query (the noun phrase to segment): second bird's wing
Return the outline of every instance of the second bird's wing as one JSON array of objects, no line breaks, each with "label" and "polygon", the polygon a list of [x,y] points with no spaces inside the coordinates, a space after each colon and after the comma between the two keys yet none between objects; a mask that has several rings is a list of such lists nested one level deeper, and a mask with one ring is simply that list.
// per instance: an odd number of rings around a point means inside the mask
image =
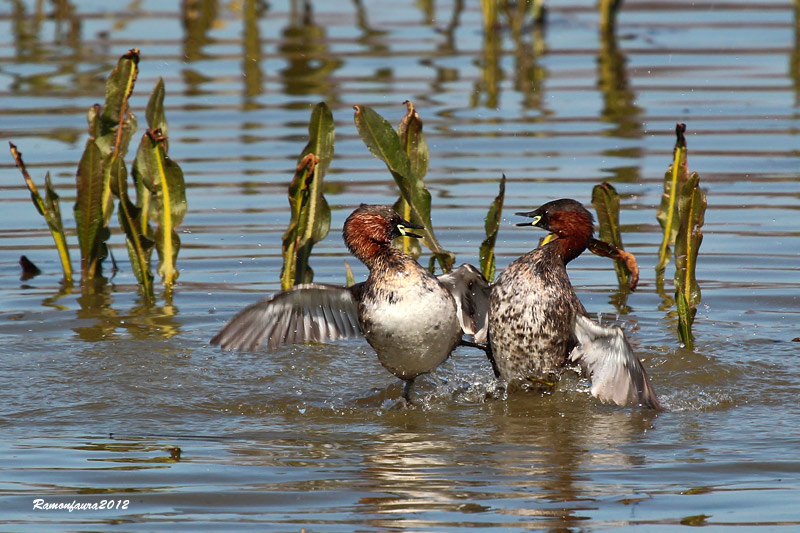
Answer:
[{"label": "second bird's wing", "polygon": [[635,355],[622,330],[618,327],[604,327],[581,315],[577,315],[572,327],[578,343],[570,355],[570,360],[579,363],[585,373],[591,379],[591,394],[601,400],[622,406],[634,403],[639,403],[649,408],[660,409],[660,405],[642,363]]},{"label": "second bird's wing", "polygon": [[265,343],[269,351],[282,344],[299,343],[311,341],[322,342],[362,335],[358,320],[358,294],[363,284],[357,284],[351,287],[310,283],[296,286],[246,307],[232,318],[210,342],[229,350],[253,350]]},{"label": "second bird's wing", "polygon": [[439,281],[448,288],[456,301],[458,318],[463,332],[474,336],[474,342],[485,343],[488,329],[487,315],[490,290],[490,285],[481,272],[471,265],[463,264],[457,268],[447,273],[438,276]]}]

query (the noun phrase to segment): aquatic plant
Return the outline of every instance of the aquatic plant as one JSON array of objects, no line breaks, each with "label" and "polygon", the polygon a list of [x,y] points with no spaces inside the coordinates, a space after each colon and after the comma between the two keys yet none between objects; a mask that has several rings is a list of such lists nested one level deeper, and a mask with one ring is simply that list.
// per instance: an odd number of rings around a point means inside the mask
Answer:
[{"label": "aquatic plant", "polygon": [[657,285],[663,288],[663,283],[665,268],[671,256],[671,247],[674,243],[677,235],[678,225],[678,198],[683,187],[689,178],[686,147],[684,132],[685,132],[685,124],[677,124],[676,129],[677,138],[673,153],[673,161],[665,174],[664,189],[660,205],[657,211],[657,219],[663,230],[663,236],[661,245],[659,249],[659,259],[656,268]]},{"label": "aquatic plant", "polygon": [[694,342],[691,327],[701,295],[695,276],[697,256],[702,239],[702,228],[707,203],[705,194],[699,187],[699,175],[695,172],[690,174],[688,166],[688,154],[685,136],[686,124],[677,124],[673,160],[665,175],[664,192],[657,216],[664,232],[662,243],[659,252],[659,262],[656,267],[658,292],[666,299],[663,284],[665,269],[670,257],[670,246],[674,245],[675,263],[675,301],[678,313],[678,331],[681,342],[690,348]]},{"label": "aquatic plant", "polygon": [[678,314],[678,331],[681,342],[688,347],[692,347],[694,339],[691,328],[701,297],[701,292],[695,274],[698,252],[703,238],[702,229],[707,202],[705,194],[699,187],[699,177],[697,173],[693,173],[684,187],[679,207],[680,222],[675,245],[675,297]]},{"label": "aquatic plant", "polygon": [[[146,113],[148,128],[140,141],[132,171],[137,193],[137,205],[132,209],[122,209],[123,205],[130,205],[120,197],[120,217],[131,215],[123,225],[126,230],[129,253],[131,264],[135,263],[134,257],[146,257],[148,262],[154,244],[159,258],[158,273],[169,295],[178,276],[176,263],[180,245],[180,238],[175,230],[182,222],[187,210],[183,172],[178,164],[168,157],[167,125],[163,110],[164,88],[163,80],[159,79],[148,102]],[[158,225],[154,233],[149,226],[148,219]],[[139,275],[150,276],[149,266]]]},{"label": "aquatic plant", "polygon": [[22,154],[13,143],[9,142],[10,150],[17,166],[20,170],[31,194],[32,201],[38,212],[45,218],[54,241],[61,263],[65,284],[73,284],[72,268],[59,205],[59,197],[52,186],[49,171],[45,177],[45,199],[41,197],[35,184],[27,171],[22,158]]},{"label": "aquatic plant", "polygon": [[[356,105],[354,117],[355,124],[364,143],[373,154],[385,163],[393,176],[403,198],[409,207],[410,216],[409,221],[424,226],[422,243],[433,253],[428,269],[432,271],[437,260],[443,272],[449,272],[455,261],[454,254],[444,249],[437,241],[433,231],[431,219],[431,196],[422,181],[413,169],[408,153],[399,135],[392,127],[389,122],[368,106]],[[416,114],[412,105],[406,103],[408,110],[407,114]],[[412,120],[421,127],[421,121],[418,116]]]},{"label": "aquatic plant", "polygon": [[[428,145],[423,132],[423,125],[420,117],[411,101],[406,101],[407,111],[397,128],[397,133],[409,159],[411,171],[419,180],[423,180],[427,173],[429,157]],[[398,237],[394,243],[406,253],[417,260],[421,254],[421,246],[417,239]],[[413,216],[411,206],[401,195],[392,208],[405,219],[411,221]]]},{"label": "aquatic plant", "polygon": [[503,173],[499,185],[499,192],[490,206],[485,219],[485,225],[486,239],[482,242],[479,251],[482,275],[489,281],[493,281],[495,274],[495,257],[494,250],[502,216],[502,211],[504,202],[506,177]]},{"label": "aquatic plant", "polygon": [[[139,50],[132,49],[121,57],[106,82],[105,105],[93,104],[87,115],[89,136],[76,173],[76,199],[74,210],[81,260],[81,282],[85,289],[101,273],[103,260],[108,256],[109,223],[114,209],[114,197],[119,200],[119,221],[125,235],[132,268],[147,301],[152,299],[152,274],[150,270],[150,257],[154,246],[160,253],[159,273],[169,294],[177,276],[175,264],[180,242],[174,228],[180,224],[186,211],[185,188],[180,167],[167,157],[166,122],[163,109],[164,87],[161,79],[156,85],[147,107],[148,130],[143,137],[132,171],[137,191],[137,202],[133,203],[128,194],[127,172],[124,161],[131,139],[138,126],[137,118],[128,106],[138,74]],[[19,151],[10,142],[12,154],[31,192],[33,203],[46,220],[56,243],[66,284],[72,282],[72,271],[57,195],[53,189],[48,174],[45,179],[46,197],[42,200],[26,170]],[[159,224],[154,234],[148,225],[148,217]]]},{"label": "aquatic plant", "polygon": [[296,284],[312,282],[313,278],[313,271],[308,263],[313,245],[326,237],[330,228],[331,210],[323,194],[322,181],[333,157],[335,134],[332,114],[326,103],[322,102],[314,107],[309,125],[309,140],[299,157],[295,173],[288,192],[291,215],[289,226],[283,236],[283,265],[281,273],[281,286],[284,291]]},{"label": "aquatic plant", "polygon": [[612,258],[620,287],[635,288],[638,281],[638,267],[632,255],[624,251],[619,223],[619,214],[620,204],[619,195],[614,187],[605,181],[592,189],[592,204],[597,214],[599,229],[599,240],[611,246],[609,247],[593,242],[589,249],[596,254]]}]

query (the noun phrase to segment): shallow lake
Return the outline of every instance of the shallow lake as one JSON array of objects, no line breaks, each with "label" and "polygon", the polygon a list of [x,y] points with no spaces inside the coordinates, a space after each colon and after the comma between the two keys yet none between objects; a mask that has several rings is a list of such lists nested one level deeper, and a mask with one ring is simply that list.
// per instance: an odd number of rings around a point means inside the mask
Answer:
[{"label": "shallow lake", "polygon": [[[38,186],[48,170],[60,197],[75,266],[78,256],[73,215],[75,169],[86,139],[86,110],[104,97],[104,80],[120,56],[133,46],[141,50],[140,72],[132,102],[143,132],[144,106],[159,76],[165,80],[171,156],[184,170],[189,210],[180,228],[179,282],[170,301],[159,286],[153,307],[140,298],[115,216],[110,242],[121,271],[91,295],[62,286],[58,255],[10,154],[0,161],[0,517],[12,531],[327,531],[594,530],[629,527],[666,532],[682,525],[791,531],[800,521],[800,272],[800,42],[796,2],[625,0],[613,36],[600,34],[596,6],[588,0],[550,1],[546,28],[506,10],[488,33],[479,2],[422,0],[272,1],[133,2],[12,0],[0,6],[0,139],[17,143]],[[346,216],[361,202],[393,204],[398,194],[387,168],[366,149],[353,124],[353,104],[369,105],[396,125],[405,112],[403,101],[413,100],[424,122],[431,155],[426,183],[433,197],[433,220],[439,241],[463,262],[478,264],[486,214],[504,172],[509,180],[496,253],[499,270],[535,245],[542,232],[514,226],[514,214],[566,196],[590,204],[593,185],[611,181],[622,196],[621,221],[625,245],[639,260],[643,281],[633,294],[621,293],[610,261],[587,253],[570,264],[570,277],[588,311],[623,325],[666,410],[606,407],[590,397],[583,379],[568,373],[552,395],[518,394],[492,399],[493,374],[482,352],[460,347],[438,371],[417,380],[417,406],[397,409],[401,388],[363,340],[283,348],[276,353],[225,353],[207,342],[238,309],[280,289],[281,238],[290,218],[286,190],[303,147],[312,105],[325,100],[333,111],[336,129],[335,157],[325,181],[333,228],[311,257],[316,282],[343,283],[346,262],[360,280],[367,272],[344,248],[339,231]],[[702,293],[691,350],[679,345],[674,309],[656,290],[654,269],[662,236],[655,216],[679,121],[688,125],[689,167],[699,173],[708,201],[697,273]],[[113,502],[112,510],[35,510],[37,499],[49,504]],[[43,274],[20,282],[19,256],[33,259]],[[671,291],[674,262],[667,267],[667,294]]]}]

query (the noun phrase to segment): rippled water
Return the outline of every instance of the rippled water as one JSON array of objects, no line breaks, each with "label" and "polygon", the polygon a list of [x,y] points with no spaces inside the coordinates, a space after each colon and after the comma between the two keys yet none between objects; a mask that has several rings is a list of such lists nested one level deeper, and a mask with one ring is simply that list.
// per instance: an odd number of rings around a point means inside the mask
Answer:
[{"label": "rippled water", "polygon": [[[143,53],[133,104],[141,119],[149,92],[159,76],[165,78],[171,154],[187,176],[189,211],[181,228],[180,282],[170,303],[160,291],[154,308],[140,301],[119,233],[111,240],[121,271],[93,296],[61,287],[58,257],[10,156],[1,160],[0,294],[0,510],[7,528],[17,531],[275,530],[284,531],[603,529],[634,525],[653,532],[687,525],[790,529],[800,526],[800,444],[799,273],[800,65],[795,9],[792,3],[625,1],[614,37],[602,37],[592,1],[551,2],[546,30],[513,16],[485,37],[478,2],[315,1],[309,16],[299,3],[186,1],[183,9],[147,0],[112,8],[107,1],[43,2],[15,0],[0,6],[0,138],[16,142],[38,184],[51,171],[70,228],[74,173],[85,139],[85,112],[103,97],[103,81],[120,54],[135,46]],[[410,409],[394,408],[401,389],[363,340],[282,349],[277,354],[221,352],[206,342],[236,310],[279,288],[281,236],[289,217],[285,190],[305,141],[311,105],[328,101],[336,122],[336,154],[326,181],[334,228],[312,257],[316,281],[343,282],[345,261],[361,279],[367,270],[347,254],[337,231],[358,202],[393,203],[397,193],[385,167],[366,150],[352,123],[352,105],[368,104],[396,124],[409,98],[423,117],[432,155],[427,182],[438,239],[462,261],[477,264],[484,217],[503,172],[509,181],[497,252],[499,269],[533,246],[540,234],[513,226],[513,214],[561,196],[589,202],[593,184],[610,180],[623,196],[621,217],[626,247],[638,256],[643,276],[639,291],[621,295],[609,261],[588,254],[570,264],[571,278],[588,310],[622,322],[667,411],[658,413],[599,405],[578,378],[569,374],[552,396],[523,395],[493,400],[491,371],[481,353],[461,347],[440,370],[418,381],[419,405]],[[674,141],[674,123],[687,122],[690,167],[700,173],[709,203],[697,272],[704,299],[695,322],[695,350],[679,347],[674,316],[656,292],[653,272],[660,238],[655,212]],[[35,499],[50,503],[113,501],[115,510],[35,510]],[[17,262],[24,253],[44,272],[22,283]]]}]

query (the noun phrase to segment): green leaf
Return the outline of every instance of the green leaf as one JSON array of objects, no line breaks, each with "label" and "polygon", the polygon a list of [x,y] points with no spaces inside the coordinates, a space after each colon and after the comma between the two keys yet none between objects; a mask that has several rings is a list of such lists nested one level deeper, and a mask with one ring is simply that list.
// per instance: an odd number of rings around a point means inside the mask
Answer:
[{"label": "green leaf", "polygon": [[90,280],[99,274],[100,264],[105,255],[104,244],[108,234],[107,228],[103,226],[103,195],[105,174],[103,153],[91,137],[87,143],[76,173],[76,202],[74,208],[79,245],[81,253],[81,271],[83,280]]},{"label": "green leaf", "polygon": [[[296,284],[311,282],[313,278],[313,272],[308,265],[308,256],[304,252],[310,252],[310,247],[302,245],[308,218],[309,192],[310,184],[313,179],[314,171],[319,160],[314,154],[306,154],[297,165],[294,177],[289,187],[288,193],[291,215],[289,226],[283,236],[282,250],[284,260],[281,273],[281,280],[282,290],[287,290]],[[303,254],[299,253],[302,247]]]},{"label": "green leaf", "polygon": [[353,273],[351,268],[347,262],[345,262],[346,287],[350,287],[354,285],[355,285],[355,281]]},{"label": "green leaf", "polygon": [[163,136],[168,137],[168,126],[165,115],[164,109],[165,87],[163,79],[160,76],[149,98],[146,110],[146,118],[149,129],[160,129]]},{"label": "green leaf", "polygon": [[45,216],[56,246],[62,266],[64,274],[64,279],[67,284],[72,284],[72,267],[61,215],[59,197],[52,185],[49,171],[45,177],[45,189],[46,193],[45,198]]},{"label": "green leaf", "polygon": [[[619,195],[613,186],[606,182],[593,187],[592,198],[592,204],[597,214],[599,227],[599,239],[613,246],[619,250],[624,250],[619,223],[620,200]],[[614,263],[619,285],[623,287],[628,287],[632,279],[631,273],[623,260],[615,257]]]},{"label": "green leaf", "polygon": [[[676,300],[678,304],[679,326],[682,342],[689,347],[690,343],[685,341],[686,335],[680,330],[687,329],[691,335],[691,326],[698,306],[701,300],[701,292],[695,274],[698,252],[703,238],[702,229],[707,202],[705,195],[699,186],[699,177],[697,173],[693,173],[684,187],[679,208],[680,222],[675,245],[675,278]],[[682,313],[682,306],[686,307]]]},{"label": "green leaf", "polygon": [[687,348],[692,349],[693,347],[694,337],[691,330],[691,325],[693,321],[696,310],[690,308],[686,300],[683,292],[677,290],[676,295],[676,303],[678,318],[678,331],[680,342]]},{"label": "green leaf", "polygon": [[331,163],[334,151],[335,132],[332,114],[326,103],[320,101],[313,110],[309,125],[309,141],[301,154],[299,160],[309,154],[314,154],[318,159],[314,169],[312,181],[309,185],[309,207],[307,212],[307,218],[303,222],[305,229],[303,233],[303,239],[318,242],[326,237],[330,228],[331,211],[323,194],[322,182]]},{"label": "green leaf", "polygon": [[153,213],[158,226],[155,233],[155,241],[159,259],[158,275],[169,292],[179,276],[176,264],[180,244],[180,240],[175,230],[183,221],[187,208],[184,179],[181,167],[167,156],[165,145],[166,139],[159,130],[148,130],[142,137],[134,164],[136,175],[150,192],[153,200]]},{"label": "green leaf", "polygon": [[326,237],[330,229],[331,210],[323,194],[323,179],[333,157],[335,134],[332,113],[325,103],[321,102],[313,109],[309,125],[309,141],[300,155],[294,177],[289,187],[288,195],[291,212],[290,223],[283,237],[283,256],[284,260],[281,275],[282,288],[286,290],[295,284],[313,281],[313,272],[308,263],[313,245]]},{"label": "green leaf", "polygon": [[657,218],[663,230],[663,237],[659,252],[659,260],[656,267],[657,281],[659,285],[663,284],[664,271],[670,257],[670,246],[674,244],[677,234],[678,198],[683,186],[689,178],[686,141],[684,135],[686,128],[685,124],[676,124],[676,141],[673,156],[673,161],[665,175],[664,190],[661,203],[657,212]]},{"label": "green leaf", "polygon": [[105,105],[102,111],[101,116],[103,131],[102,135],[113,129],[123,121],[128,110],[128,100],[132,92],[138,73],[139,51],[135,49],[131,49],[119,59],[117,65],[107,80],[106,85],[106,92]]},{"label": "green leaf", "polygon": [[[397,133],[408,157],[412,173],[421,181],[427,173],[429,155],[427,143],[422,128],[422,122],[411,101],[406,101],[407,111],[398,127]],[[403,251],[415,259],[419,258],[422,252],[419,240],[410,238],[399,237],[393,242],[396,246],[400,247]],[[423,222],[415,219],[411,207],[402,196],[397,201],[392,208],[405,219],[419,224]]]},{"label": "green leaf", "polygon": [[155,243],[141,232],[141,218],[146,218],[142,210],[133,204],[128,196],[127,173],[124,163],[121,159],[115,159],[110,170],[111,174],[111,186],[113,194],[119,199],[118,217],[121,226],[126,236],[126,244],[132,269],[142,290],[142,294],[148,301],[152,301],[153,295],[153,277],[150,267],[150,260]]},{"label": "green leaf", "polygon": [[407,112],[401,121],[398,127],[397,134],[402,144],[409,159],[410,167],[412,172],[418,179],[422,180],[427,173],[429,160],[429,151],[426,139],[423,132],[423,124],[421,118],[410,100],[406,100]]},{"label": "green leaf", "polygon": [[73,283],[72,268],[60,210],[59,197],[52,186],[49,171],[45,177],[45,200],[42,199],[32,179],[28,173],[21,154],[13,143],[9,142],[9,148],[17,166],[21,172],[31,195],[32,201],[37,211],[45,218],[56,246],[62,266],[65,284]]},{"label": "green leaf", "polygon": [[496,240],[502,217],[502,212],[504,201],[506,176],[503,173],[499,186],[499,192],[492,203],[485,219],[485,224],[486,238],[481,245],[479,251],[481,266],[481,270],[485,278],[490,282],[494,279],[495,273],[495,256],[494,251]]},{"label": "green leaf", "polygon": [[[165,149],[168,153],[168,126],[164,110],[165,86],[163,80],[160,76],[149,98],[146,110],[146,117],[148,130],[161,130],[161,135],[165,138],[164,143]],[[144,215],[139,218],[140,232],[150,239],[154,238],[154,233],[148,222],[151,219],[157,222],[158,215],[152,202],[152,194],[139,175],[137,165],[133,164],[132,177],[136,190],[136,205]]]},{"label": "green leaf", "polygon": [[354,106],[355,112],[354,120],[362,140],[371,152],[385,163],[392,174],[404,200],[409,204],[411,212],[411,221],[425,226],[423,242],[433,253],[444,272],[449,272],[455,261],[454,254],[444,249],[437,241],[432,228],[431,215],[431,197],[423,183],[412,170],[411,163],[398,135],[386,120],[368,106]]}]

